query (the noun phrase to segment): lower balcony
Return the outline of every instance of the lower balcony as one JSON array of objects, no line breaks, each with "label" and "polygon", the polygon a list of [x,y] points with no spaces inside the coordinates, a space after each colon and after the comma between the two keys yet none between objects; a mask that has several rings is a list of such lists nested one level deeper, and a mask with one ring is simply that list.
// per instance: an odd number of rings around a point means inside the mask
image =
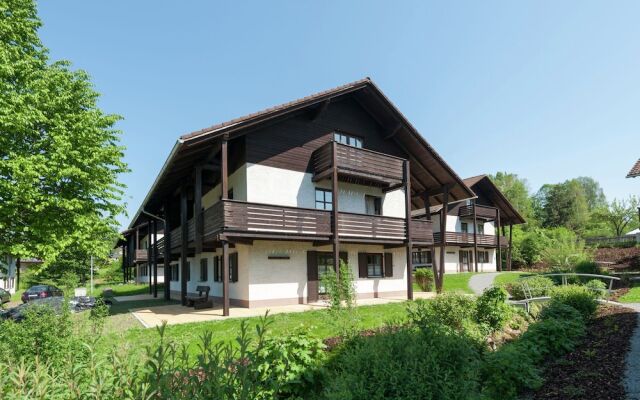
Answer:
[{"label": "lower balcony", "polygon": [[[447,245],[455,245],[464,247],[474,246],[474,233],[450,232],[446,232],[445,235]],[[482,234],[477,234],[477,245],[481,247],[497,247],[498,243],[498,236]],[[440,232],[436,232],[433,234],[435,245],[442,245],[442,236]],[[508,247],[508,239],[504,236],[500,236],[500,247]]]},{"label": "lower balcony", "polygon": [[[219,235],[236,236],[259,239],[330,241],[332,234],[332,211],[252,203],[230,200],[222,200],[202,213],[203,223],[203,238],[205,242],[216,241]],[[349,242],[388,243],[401,243],[406,241],[407,225],[404,218],[399,218],[343,212],[338,214],[338,233],[340,240]],[[412,220],[411,230],[413,241],[422,244],[433,244],[432,222],[425,220]],[[179,248],[182,241],[182,231],[180,227],[171,231],[171,249]],[[195,222],[192,218],[187,225],[189,247],[195,240]],[[164,237],[158,241],[158,249],[162,252],[164,248]]]}]

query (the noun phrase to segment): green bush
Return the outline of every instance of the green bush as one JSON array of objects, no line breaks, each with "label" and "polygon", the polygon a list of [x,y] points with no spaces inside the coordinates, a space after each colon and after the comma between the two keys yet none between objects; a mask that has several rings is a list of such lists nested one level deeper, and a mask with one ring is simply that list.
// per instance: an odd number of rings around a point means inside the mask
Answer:
[{"label": "green bush", "polygon": [[433,325],[430,330],[418,330],[414,328],[403,328],[394,332],[384,333],[369,337],[358,337],[348,342],[335,353],[324,370],[324,375],[321,379],[325,388],[317,398],[343,400],[422,399],[464,400],[476,398],[479,387],[480,352],[468,338],[440,325]]},{"label": "green bush", "polygon": [[322,278],[322,282],[326,289],[327,295],[329,299],[330,309],[335,311],[341,309],[344,304],[347,308],[351,308],[355,305],[356,299],[356,293],[353,273],[349,265],[342,260],[340,260],[339,267],[340,277],[331,269],[324,274]]},{"label": "green bush", "polygon": [[418,284],[422,291],[427,292],[432,291],[433,287],[434,279],[434,275],[432,270],[427,268],[418,268],[414,273],[414,277],[417,284]]},{"label": "green bush", "polygon": [[607,285],[602,281],[598,279],[592,279],[587,282],[584,286],[592,291],[596,297],[596,298],[601,299],[606,298],[608,294],[607,287]]},{"label": "green bush", "polygon": [[502,287],[492,287],[485,290],[481,296],[476,300],[476,321],[489,327],[491,331],[502,329],[507,322],[513,316],[512,307],[507,304],[508,293]]},{"label": "green bush", "polygon": [[531,276],[505,285],[505,289],[510,293],[512,298],[516,300],[521,300],[526,298],[525,293],[525,284],[527,289],[527,294],[530,293],[531,297],[540,297],[547,296],[550,291],[554,286],[554,282],[552,279],[542,276]]},{"label": "green bush", "polygon": [[431,300],[418,300],[409,304],[408,309],[409,319],[417,326],[422,328],[430,326],[434,324],[441,324],[459,331],[463,330],[466,322],[474,320],[476,315],[476,303],[474,297],[458,293],[444,293]]},{"label": "green bush", "polygon": [[574,270],[576,273],[585,274],[601,274],[602,272],[600,268],[597,263],[594,262],[589,260],[584,260],[579,262],[575,265]]},{"label": "green bush", "polygon": [[516,342],[503,345],[498,351],[486,355],[482,368],[483,392],[490,399],[516,399],[518,393],[525,389],[536,389],[540,387],[543,381],[539,369],[535,364],[528,352],[522,351],[521,347]]},{"label": "green bush", "polygon": [[566,286],[561,286],[554,288],[550,294],[551,296],[551,300],[550,304],[559,303],[571,306],[578,311],[582,315],[584,319],[590,319],[595,312],[597,308],[596,296],[594,292],[583,286],[571,285]]}]

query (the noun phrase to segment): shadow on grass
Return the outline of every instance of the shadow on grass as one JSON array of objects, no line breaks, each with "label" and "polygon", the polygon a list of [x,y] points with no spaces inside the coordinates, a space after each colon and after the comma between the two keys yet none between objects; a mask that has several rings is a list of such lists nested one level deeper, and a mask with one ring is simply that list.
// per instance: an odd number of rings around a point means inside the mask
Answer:
[{"label": "shadow on grass", "polygon": [[155,307],[159,306],[172,305],[178,304],[181,302],[174,300],[166,300],[159,298],[158,299],[142,300],[121,302],[111,299],[112,303],[110,310],[110,315],[115,315],[129,313],[131,309],[146,308]]}]

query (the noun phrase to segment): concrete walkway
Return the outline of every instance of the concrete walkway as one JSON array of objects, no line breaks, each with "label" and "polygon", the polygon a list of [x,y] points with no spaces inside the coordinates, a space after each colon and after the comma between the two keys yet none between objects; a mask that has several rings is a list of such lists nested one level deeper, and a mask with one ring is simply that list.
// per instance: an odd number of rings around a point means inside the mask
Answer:
[{"label": "concrete walkway", "polygon": [[[315,310],[326,309],[328,306],[327,302],[322,302],[281,306],[252,308],[236,307],[230,307],[230,317],[223,317],[220,303],[216,303],[213,309],[194,310],[192,307],[185,307],[181,305],[168,305],[136,309],[131,310],[134,317],[145,327],[153,327],[161,325],[164,320],[170,325],[177,324],[221,320],[231,318],[241,318],[263,316],[268,309],[269,314],[290,313],[294,313]],[[375,305],[406,301],[406,298],[396,297],[380,298],[362,299],[357,301],[357,306],[371,305]],[[429,292],[415,292],[413,298],[431,298],[435,296],[435,293]]]},{"label": "concrete walkway", "polygon": [[469,284],[470,289],[477,295],[481,295],[485,289],[492,286],[494,281],[495,277],[501,273],[499,271],[494,273],[482,273],[473,275],[470,277]]},{"label": "concrete walkway", "polygon": [[627,395],[627,400],[640,400],[640,303],[628,303],[623,306],[636,310],[638,318],[638,324],[631,339],[631,347],[627,355],[625,373],[624,384]]}]

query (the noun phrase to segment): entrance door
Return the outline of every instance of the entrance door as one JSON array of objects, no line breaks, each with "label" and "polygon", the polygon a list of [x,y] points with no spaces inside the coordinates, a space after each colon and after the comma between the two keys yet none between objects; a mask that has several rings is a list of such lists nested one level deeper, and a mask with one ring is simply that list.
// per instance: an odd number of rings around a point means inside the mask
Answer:
[{"label": "entrance door", "polygon": [[[307,301],[311,303],[326,298],[326,289],[322,281],[324,275],[333,268],[333,253],[329,252],[307,251],[307,274],[308,278],[307,285]],[[348,263],[348,257],[347,252],[340,252],[340,259],[346,263]]]},{"label": "entrance door", "polygon": [[459,253],[460,272],[472,272],[472,251],[462,250],[460,250]]}]

